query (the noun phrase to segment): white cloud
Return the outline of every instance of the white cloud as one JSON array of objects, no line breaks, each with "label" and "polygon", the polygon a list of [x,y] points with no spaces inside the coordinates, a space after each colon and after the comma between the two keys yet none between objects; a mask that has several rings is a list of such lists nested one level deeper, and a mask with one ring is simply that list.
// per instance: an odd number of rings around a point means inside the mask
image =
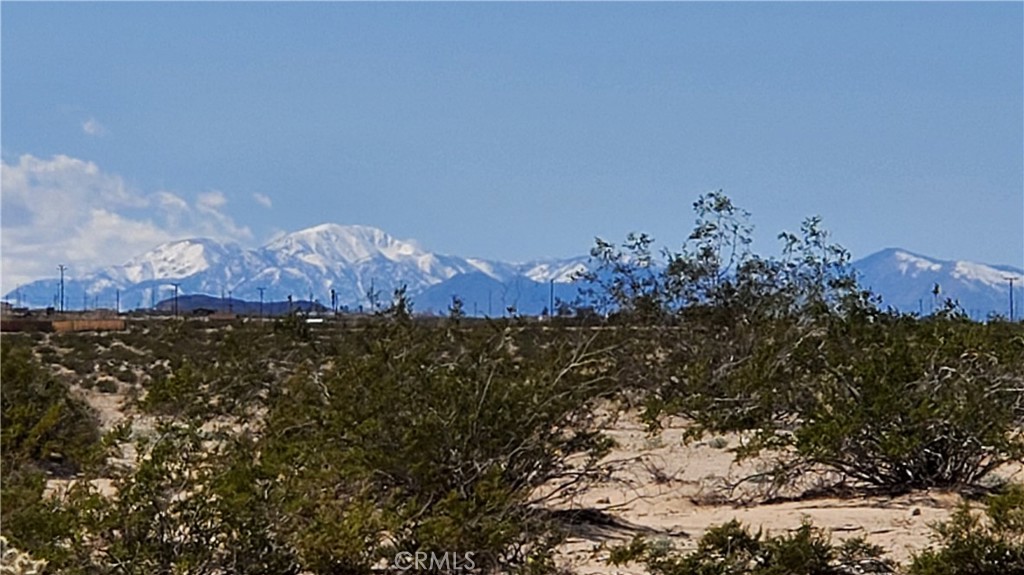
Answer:
[{"label": "white cloud", "polygon": [[98,121],[94,118],[90,118],[82,123],[82,129],[85,134],[92,136],[104,136],[107,132],[106,128]]},{"label": "white cloud", "polygon": [[256,192],[257,193],[253,193],[253,199],[258,203],[263,206],[267,208],[272,208],[272,201],[270,197],[264,194]]},{"label": "white cloud", "polygon": [[244,242],[252,239],[252,232],[223,212],[228,200],[220,191],[198,194],[195,204],[170,191],[143,193],[128,186],[120,176],[103,172],[95,163],[60,155],[45,160],[24,154],[14,163],[3,162],[0,174],[2,224],[0,228],[0,268],[2,272],[2,290],[5,294],[18,284],[54,275],[57,263],[70,265],[74,276],[101,266],[123,263],[132,257],[161,243],[187,237],[209,237],[221,240]]},{"label": "white cloud", "polygon": [[223,193],[219,191],[212,191],[199,194],[196,204],[199,209],[209,211],[216,210],[224,206],[227,202],[227,200]]}]

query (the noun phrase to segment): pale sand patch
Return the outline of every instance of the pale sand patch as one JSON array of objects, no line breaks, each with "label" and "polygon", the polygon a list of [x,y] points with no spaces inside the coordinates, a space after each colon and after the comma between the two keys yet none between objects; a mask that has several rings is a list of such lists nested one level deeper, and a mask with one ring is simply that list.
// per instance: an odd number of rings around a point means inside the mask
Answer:
[{"label": "pale sand patch", "polygon": [[[623,415],[608,433],[618,444],[607,460],[623,461],[609,480],[587,489],[566,506],[573,508],[593,508],[603,510],[625,523],[635,525],[645,537],[670,540],[679,549],[692,549],[707,528],[735,519],[752,528],[778,533],[798,528],[806,518],[816,526],[828,530],[836,541],[859,536],[886,549],[892,559],[902,562],[932,543],[930,524],[946,520],[962,499],[957,493],[934,490],[895,497],[869,496],[850,498],[823,497],[768,504],[735,505],[727,502],[728,492],[722,484],[732,482],[759,470],[757,461],[736,464],[729,449],[741,441],[740,437],[711,438],[689,444],[683,442],[686,425],[680,421],[671,421],[658,433],[651,435],[635,415]],[[626,542],[637,533],[621,530],[606,537],[581,536],[570,539],[560,550],[561,562],[581,574],[637,574],[645,572],[640,566],[614,567],[606,565],[607,547]],[[1016,464],[999,470],[998,476],[1018,481],[1024,478],[1024,465]]]}]

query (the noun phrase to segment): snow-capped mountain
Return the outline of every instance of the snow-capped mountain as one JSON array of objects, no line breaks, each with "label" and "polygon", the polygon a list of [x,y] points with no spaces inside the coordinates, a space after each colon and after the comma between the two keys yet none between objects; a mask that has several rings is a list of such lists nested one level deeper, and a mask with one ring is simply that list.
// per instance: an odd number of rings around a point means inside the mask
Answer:
[{"label": "snow-capped mountain", "polygon": [[[572,278],[588,266],[587,256],[513,263],[432,253],[412,240],[399,240],[376,228],[353,225],[323,224],[279,237],[259,248],[251,249],[207,239],[188,239],[163,244],[123,264],[65,278],[65,304],[68,309],[114,307],[118,297],[120,309],[147,308],[174,295],[176,283],[180,294],[201,294],[252,301],[269,301],[293,299],[314,301],[330,307],[332,290],[338,307],[368,308],[373,291],[377,302],[387,302],[395,289],[405,285],[418,311],[444,312],[455,296],[461,297],[466,313],[499,315],[511,306],[526,314],[538,314],[555,300],[572,301],[578,293]],[[1009,278],[1015,278],[1017,301],[1024,304],[1024,270],[964,261],[943,261],[898,249],[887,249],[854,262],[863,286],[882,296],[883,304],[905,311],[929,313],[948,298],[958,301],[971,316],[981,320],[991,313],[1008,314]],[[35,307],[57,305],[58,279],[52,278],[30,283],[4,296],[7,301]],[[940,285],[940,295],[933,296],[934,284]]]},{"label": "snow-capped mountain", "polygon": [[[542,260],[518,264],[438,254],[427,251],[414,241],[397,239],[377,228],[354,225],[323,224],[281,236],[254,250],[209,239],[188,239],[163,244],[120,265],[103,268],[82,276],[65,277],[65,308],[113,307],[119,302],[121,309],[146,308],[173,295],[177,284],[179,294],[205,294],[257,301],[262,295],[268,301],[292,297],[331,305],[332,289],[337,306],[356,309],[370,305],[372,291],[379,301],[387,301],[395,289],[404,285],[413,296],[456,277],[479,277],[500,285],[507,283],[568,283],[574,271],[585,267],[586,257]],[[7,300],[30,306],[58,305],[58,279],[49,279],[32,282],[7,295]],[[434,307],[416,306],[425,311]]]},{"label": "snow-capped mountain", "polygon": [[[860,284],[881,296],[883,305],[906,311],[927,314],[942,306],[946,299],[957,301],[966,313],[975,319],[983,319],[991,313],[1009,315],[1010,277],[1013,281],[1015,296],[1015,317],[1021,317],[1021,297],[1024,293],[1024,270],[1008,266],[989,265],[966,261],[947,261],[931,258],[898,248],[888,248],[853,263],[858,272]],[[933,293],[937,284],[939,288],[937,295]]]}]

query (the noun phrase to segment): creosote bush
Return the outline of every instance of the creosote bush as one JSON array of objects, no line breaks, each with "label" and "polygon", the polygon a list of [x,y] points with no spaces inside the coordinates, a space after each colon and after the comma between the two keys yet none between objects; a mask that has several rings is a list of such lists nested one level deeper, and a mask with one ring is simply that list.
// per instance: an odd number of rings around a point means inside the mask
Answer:
[{"label": "creosote bush", "polygon": [[[272,407],[263,440],[258,446],[263,463],[283,478],[279,485],[289,510],[286,530],[294,534],[291,541],[308,566],[318,572],[358,570],[403,551],[474,551],[476,565],[485,570],[512,570],[545,564],[559,533],[538,508],[537,488],[554,480],[562,485],[550,498],[566,495],[589,478],[609,444],[598,432],[591,406],[609,387],[600,373],[604,355],[569,333],[538,338],[504,321],[483,329],[429,328],[399,319],[345,337],[338,345],[330,369],[291,378]],[[344,526],[326,533],[323,524]]]},{"label": "creosote bush", "polygon": [[694,422],[693,434],[743,432],[754,436],[737,454],[742,457],[768,450],[789,455],[775,472],[782,483],[806,470],[825,467],[858,484],[893,491],[921,488],[976,486],[999,465],[1024,457],[1024,325],[998,321],[980,324],[967,321],[952,303],[934,317],[922,318],[879,309],[876,298],[858,287],[845,250],[830,242],[817,217],[806,220],[799,235],[783,233],[783,257],[766,259],[748,251],[751,240],[747,214],[721,193],[711,193],[696,202],[697,224],[681,250],[654,256],[652,238],[634,234],[619,248],[600,240],[592,252],[598,267],[588,274],[594,304],[608,311],[626,335],[615,368],[624,389],[645,407],[645,418],[654,427],[663,415],[683,415]]},{"label": "creosote bush", "polygon": [[[611,394],[611,380],[604,374],[609,353],[596,347],[590,334],[571,330],[549,331],[509,321],[466,327],[458,319],[424,324],[400,313],[378,318],[362,329],[330,334],[256,327],[221,339],[199,353],[175,360],[169,377],[152,381],[140,406],[158,419],[157,428],[133,439],[138,457],[130,467],[91,466],[61,496],[43,496],[43,478],[4,483],[5,513],[9,499],[23,521],[4,521],[4,534],[60,573],[362,573],[403,551],[472,552],[481,572],[546,572],[553,569],[552,550],[562,537],[561,525],[542,509],[545,503],[573,493],[598,473],[598,462],[609,446],[594,415],[594,403]],[[93,478],[113,480],[113,493],[100,492]],[[125,429],[113,442],[129,439]],[[5,371],[19,364],[4,361]]]},{"label": "creosote bush", "polygon": [[[780,481],[822,466],[860,485],[892,490],[980,485],[1000,464],[1024,457],[1024,326],[1003,321],[970,323],[952,307],[925,319],[880,309],[876,298],[858,287],[846,251],[830,242],[817,217],[806,221],[798,234],[781,233],[782,257],[766,258],[752,253],[749,215],[718,192],[696,201],[697,225],[678,252],[656,252],[651,237],[635,233],[621,247],[600,240],[592,253],[596,265],[575,314],[561,301],[555,319],[470,321],[454,299],[448,320],[416,318],[404,289],[384,311],[373,294],[375,316],[311,326],[298,314],[275,321],[212,328],[200,321],[135,321],[127,334],[55,334],[45,340],[3,335],[3,419],[2,534],[54,573],[268,573],[361,574],[392,561],[398,552],[472,552],[479,572],[554,573],[554,553],[565,534],[549,508],[601,476],[610,441],[600,432],[624,405],[641,404],[652,427],[668,414],[689,417],[694,434],[745,432],[740,457],[768,450],[786,456],[778,470]],[[765,534],[731,523],[708,530],[695,553],[679,553],[643,539],[613,551],[615,562],[642,562],[653,574],[822,574],[891,573],[895,566],[862,540],[837,544],[808,524],[791,533]],[[912,575],[1021,573],[1020,488],[991,499],[984,518],[964,508],[937,530],[937,545],[908,566]],[[93,414],[69,392],[76,384],[125,391],[154,427],[124,425],[101,438]],[[117,466],[104,456],[130,440],[138,455],[130,465]],[[28,350],[34,344],[45,361],[61,363],[73,372],[41,369]],[[46,494],[46,481],[55,477],[74,480],[59,494]],[[101,491],[96,479],[113,483],[113,492]]]},{"label": "creosote bush", "polygon": [[967,502],[962,504],[949,520],[935,527],[938,547],[927,550],[914,557],[907,571],[909,575],[997,575],[1024,574],[1024,486],[1016,484],[1007,487],[1004,492],[989,497],[983,513],[975,513]]},{"label": "creosote bush", "polygon": [[675,552],[671,546],[638,538],[626,545],[613,548],[609,561],[613,565],[622,565],[634,562],[642,563],[651,575],[858,575],[897,573],[895,563],[885,558],[882,549],[857,538],[835,545],[829,537],[806,522],[793,533],[774,535],[765,534],[761,531],[754,533],[734,520],[711,528],[702,536],[695,551],[688,553]]},{"label": "creosote bush", "polygon": [[3,467],[6,473],[18,468],[29,468],[65,476],[75,473],[92,454],[91,449],[100,438],[96,418],[87,405],[70,395],[67,384],[51,375],[41,367],[29,348],[18,345],[5,344],[0,352],[2,413],[2,432]]}]

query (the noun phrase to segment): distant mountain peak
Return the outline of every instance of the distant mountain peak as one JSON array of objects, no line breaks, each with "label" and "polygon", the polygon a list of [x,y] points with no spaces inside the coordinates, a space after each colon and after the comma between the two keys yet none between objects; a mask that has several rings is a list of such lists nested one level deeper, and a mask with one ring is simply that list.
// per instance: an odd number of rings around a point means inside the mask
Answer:
[{"label": "distant mountain peak", "polygon": [[191,238],[166,242],[147,252],[133,258],[121,266],[117,266],[127,279],[134,281],[159,278],[168,279],[178,279],[191,276],[204,271],[226,259],[234,256],[242,249],[235,244],[225,244],[209,238]]},{"label": "distant mountain peak", "polygon": [[281,252],[289,256],[299,256],[312,263],[317,260],[340,260],[350,263],[355,263],[381,256],[393,261],[405,257],[410,257],[427,254],[415,242],[398,240],[380,229],[374,227],[358,225],[344,225],[333,223],[326,223],[287,234],[267,244],[264,249]]},{"label": "distant mountain peak", "polygon": [[[463,299],[467,311],[498,314],[512,306],[521,313],[538,313],[556,303],[552,300],[572,301],[578,293],[572,279],[593,264],[586,255],[561,259],[548,258],[516,263],[432,253],[410,240],[400,240],[373,226],[324,223],[284,235],[255,250],[206,238],[192,238],[164,243],[124,263],[65,280],[68,303],[89,301],[91,306],[113,307],[117,301],[123,310],[151,306],[175,293],[230,297],[237,299],[283,301],[289,296],[358,309],[370,305],[370,291],[386,299],[394,289],[406,286],[418,311],[444,311],[456,295]],[[1024,287],[1024,271],[1008,266],[995,266],[961,260],[945,261],[893,246],[853,262],[863,286],[882,296],[883,305],[928,314],[949,298],[959,302],[972,318],[983,319],[990,313],[1007,313],[1009,278],[1015,278],[1017,291]],[[33,306],[56,305],[58,282],[49,277],[23,286],[5,297]],[[933,294],[935,283],[941,286],[941,296]]]}]

